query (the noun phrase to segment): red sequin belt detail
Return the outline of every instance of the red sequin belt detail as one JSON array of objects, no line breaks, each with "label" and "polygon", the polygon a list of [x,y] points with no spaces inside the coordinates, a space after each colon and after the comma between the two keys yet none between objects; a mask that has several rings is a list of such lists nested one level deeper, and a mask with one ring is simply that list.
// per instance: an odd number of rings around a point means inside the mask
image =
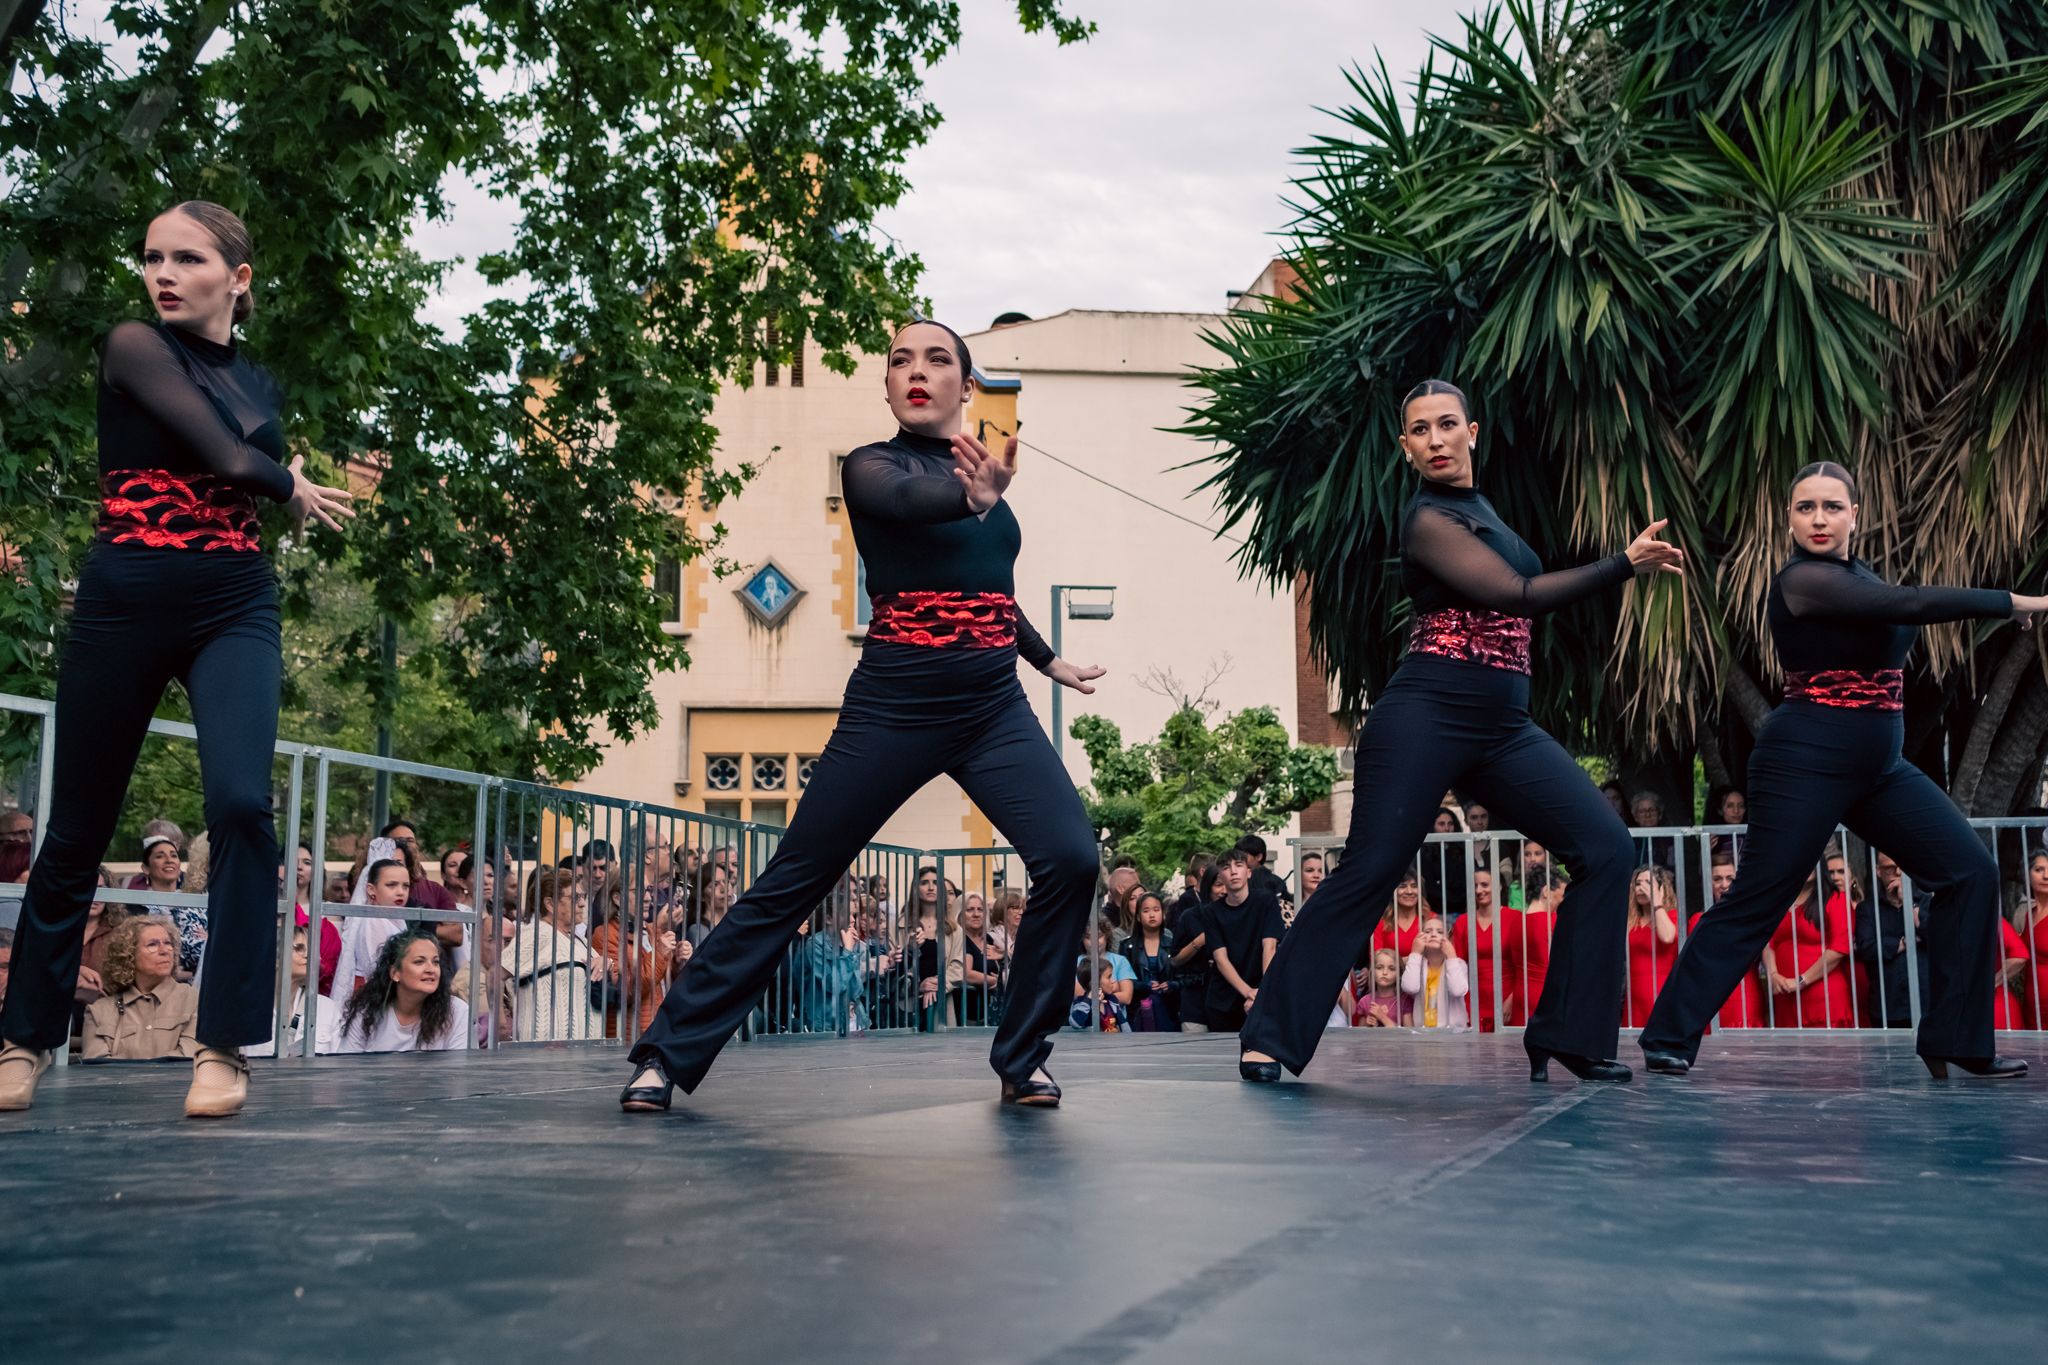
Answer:
[{"label": "red sequin belt detail", "polygon": [[138,543],[149,547],[185,550],[260,552],[259,518],[254,497],[214,475],[143,469],[109,471],[101,475],[101,511],[96,537],[108,543]]},{"label": "red sequin belt detail", "polygon": [[1784,695],[1786,700],[1798,700],[1838,708],[1903,711],[1904,675],[1902,668],[1870,671],[1841,669],[1786,673]]},{"label": "red sequin belt detail", "polygon": [[1450,608],[1418,615],[1413,621],[1407,647],[1408,653],[1450,658],[1525,674],[1531,673],[1531,619],[1486,610]]},{"label": "red sequin belt detail", "polygon": [[946,649],[990,649],[1016,646],[1018,610],[1014,598],[1006,594],[925,591],[875,595],[866,638],[877,641]]}]

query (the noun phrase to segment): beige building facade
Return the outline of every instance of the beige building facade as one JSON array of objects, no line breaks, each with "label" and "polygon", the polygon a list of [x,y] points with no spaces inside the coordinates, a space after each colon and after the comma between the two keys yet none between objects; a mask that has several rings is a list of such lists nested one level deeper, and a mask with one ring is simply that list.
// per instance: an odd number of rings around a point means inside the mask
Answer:
[{"label": "beige building facade", "polygon": [[[1127,741],[1153,737],[1176,704],[1168,681],[1231,710],[1270,704],[1297,734],[1298,670],[1294,595],[1240,579],[1208,498],[1193,494],[1203,472],[1181,467],[1205,448],[1166,430],[1183,422],[1188,369],[1208,359],[1201,333],[1222,320],[1211,314],[1074,311],[967,336],[982,385],[968,419],[994,443],[1013,430],[1026,442],[1008,498],[1024,530],[1016,593],[1026,616],[1051,639],[1054,585],[1107,585],[1114,593],[1069,594],[1088,611],[1110,606],[1113,618],[1062,621],[1062,652],[1073,661],[1107,668],[1095,695],[1064,694],[1064,722],[1092,712],[1117,722]],[[755,464],[760,472],[735,499],[684,514],[726,530],[723,552],[738,571],[719,579],[703,561],[663,573],[658,581],[691,655],[691,667],[653,679],[659,724],[630,742],[609,744],[602,764],[579,785],[591,791],[774,824],[786,823],[831,729],[863,636],[867,601],[836,474],[845,452],[891,434],[880,357],[864,357],[851,378],[826,371],[814,350],[802,365],[720,393],[714,415],[724,465]],[[882,841],[914,848],[990,847],[1002,838],[948,778],[926,786],[883,826]],[[1021,682],[1043,725],[1050,723],[1052,683],[1020,665]],[[1078,784],[1090,777],[1079,743],[1067,738],[1063,757]]]}]

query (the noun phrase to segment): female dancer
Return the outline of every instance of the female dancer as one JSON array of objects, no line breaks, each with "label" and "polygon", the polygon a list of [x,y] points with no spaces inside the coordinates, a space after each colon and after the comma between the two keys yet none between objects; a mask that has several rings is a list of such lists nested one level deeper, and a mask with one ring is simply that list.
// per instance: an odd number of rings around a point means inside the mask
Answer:
[{"label": "female dancer", "polygon": [[947,772],[1023,853],[1032,888],[1021,933],[1011,948],[1009,994],[990,1057],[1006,1103],[1057,1105],[1061,1092],[1043,1067],[1072,1002],[1074,969],[1098,874],[1095,836],[1074,787],[1027,704],[1014,667],[1019,656],[1062,685],[1087,693],[1103,669],[1076,667],[1054,656],[1016,607],[1012,576],[1021,530],[1003,495],[1014,473],[1014,437],[1000,459],[961,429],[972,391],[972,363],[963,340],[942,323],[918,322],[901,329],[891,345],[885,379],[887,402],[901,429],[891,439],[855,450],[843,465],[843,494],[873,600],[872,620],[835,729],[775,856],[704,944],[629,1057],[638,1069],[620,1099],[628,1112],[667,1109],[675,1085],[692,1092],[766,986],[792,937],[890,815],[928,780]]},{"label": "female dancer", "polygon": [[[2023,1075],[2026,1062],[1994,1056],[1991,995],[1999,889],[1996,863],[1945,792],[1902,757],[1903,662],[1922,624],[1972,618],[2014,618],[2026,628],[2048,598],[1946,587],[1904,588],[1886,583],[1849,552],[1858,512],[1856,482],[1840,464],[1808,464],[1794,480],[1789,511],[1795,550],[1770,589],[1769,624],[1786,678],[1786,698],[1761,731],[1749,768],[1747,842],[1729,895],[1705,913],[1683,950],[1639,1040],[1650,1071],[1682,1075],[1694,1064],[1705,1025],[1776,931],[1840,823],[1892,857],[1918,885],[1933,891],[1923,939],[1928,955],[1927,999],[1916,1047],[1934,1077],[1945,1078],[1951,1065],[1978,1077]],[[1817,975],[1808,965],[1793,984],[1806,989]]]},{"label": "female dancer", "polygon": [[1682,572],[1682,551],[1656,539],[1658,521],[1621,553],[1584,567],[1549,574],[1473,485],[1473,447],[1479,428],[1458,388],[1430,379],[1403,400],[1401,446],[1422,480],[1401,528],[1403,575],[1416,611],[1407,656],[1372,708],[1358,744],[1356,789],[1372,797],[1357,804],[1345,857],[1282,942],[1243,1030],[1240,1072],[1248,1080],[1277,1081],[1281,1063],[1299,1073],[1311,1057],[1342,979],[1431,827],[1446,787],[1456,787],[1488,808],[1495,824],[1534,835],[1577,874],[1552,946],[1549,985],[1524,1035],[1534,1079],[1545,1079],[1552,1055],[1583,1079],[1628,1080],[1630,1069],[1614,1061],[1623,983],[1625,894],[1634,852],[1626,828],[1564,750],[1528,718],[1530,618],[1624,583],[1639,572]]},{"label": "female dancer", "polygon": [[98,390],[98,439],[102,502],[96,542],[83,567],[58,679],[51,819],[24,898],[10,989],[0,1023],[0,1109],[26,1109],[53,1049],[63,1046],[95,879],[153,711],[171,678],[184,683],[196,724],[211,853],[207,945],[195,1033],[200,1046],[184,1111],[191,1116],[233,1115],[247,1098],[247,1066],[240,1049],[271,1037],[279,889],[270,790],[281,672],[280,625],[275,575],[258,539],[258,496],[284,503],[300,524],[350,515],[347,492],[310,483],[296,458],[286,467],[277,383],[238,350],[233,327],[251,314],[250,242],[240,218],[219,205],[192,200],[150,222],[140,263],[161,323],[121,322],[105,341]]}]

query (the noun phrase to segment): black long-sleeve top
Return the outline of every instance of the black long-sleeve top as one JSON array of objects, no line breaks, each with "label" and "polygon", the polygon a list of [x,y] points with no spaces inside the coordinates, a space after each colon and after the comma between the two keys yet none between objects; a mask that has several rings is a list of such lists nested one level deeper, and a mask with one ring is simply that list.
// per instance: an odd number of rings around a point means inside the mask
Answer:
[{"label": "black long-sleeve top", "polygon": [[[969,506],[965,489],[952,473],[955,463],[948,440],[900,431],[891,439],[859,448],[847,456],[842,469],[842,488],[856,545],[865,565],[868,591],[875,598],[902,592],[998,593],[1014,598],[1014,563],[1021,546],[1021,527],[1004,499],[980,515]],[[1042,671],[1056,656],[1019,609],[1016,624],[1017,652],[1026,662]]]},{"label": "black long-sleeve top", "polygon": [[1403,581],[1418,616],[1447,609],[1478,609],[1527,618],[1551,612],[1628,581],[1635,570],[1624,552],[1582,566],[1545,573],[1537,554],[1505,524],[1489,501],[1474,489],[1426,482],[1410,501],[1404,516],[1401,540]]},{"label": "black long-sleeve top", "polygon": [[218,344],[183,328],[124,321],[111,330],[102,348],[97,420],[102,509],[97,538],[105,542],[184,550],[260,550],[256,499],[289,500],[295,481],[285,465],[280,390],[271,374],[242,355],[235,343]]},{"label": "black long-sleeve top", "polygon": [[1862,561],[1815,555],[1798,549],[1772,582],[1767,615],[1781,666],[1789,673],[1831,670],[1881,671],[1902,667],[1922,625],[1966,619],[2011,617],[2013,600],[2006,591],[1943,587],[1907,588],[1885,582]]},{"label": "black long-sleeve top", "polygon": [[236,343],[219,344],[180,327],[124,322],[112,329],[103,348],[98,397],[99,462],[102,473],[139,468],[214,475],[240,489],[280,502],[290,499],[294,479],[285,467],[280,388],[269,372],[242,355]]}]

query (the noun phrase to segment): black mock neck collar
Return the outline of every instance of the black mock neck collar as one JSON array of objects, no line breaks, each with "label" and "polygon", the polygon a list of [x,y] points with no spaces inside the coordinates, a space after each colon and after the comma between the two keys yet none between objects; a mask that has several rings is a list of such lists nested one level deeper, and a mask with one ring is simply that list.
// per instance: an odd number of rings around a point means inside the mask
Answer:
[{"label": "black mock neck collar", "polygon": [[921,454],[951,457],[951,447],[950,438],[928,436],[899,428],[894,442]]},{"label": "black mock neck collar", "polygon": [[234,361],[238,353],[238,345],[231,332],[230,340],[226,344],[215,342],[192,330],[170,323],[162,323],[162,329],[195,355],[211,363],[224,364]]}]

